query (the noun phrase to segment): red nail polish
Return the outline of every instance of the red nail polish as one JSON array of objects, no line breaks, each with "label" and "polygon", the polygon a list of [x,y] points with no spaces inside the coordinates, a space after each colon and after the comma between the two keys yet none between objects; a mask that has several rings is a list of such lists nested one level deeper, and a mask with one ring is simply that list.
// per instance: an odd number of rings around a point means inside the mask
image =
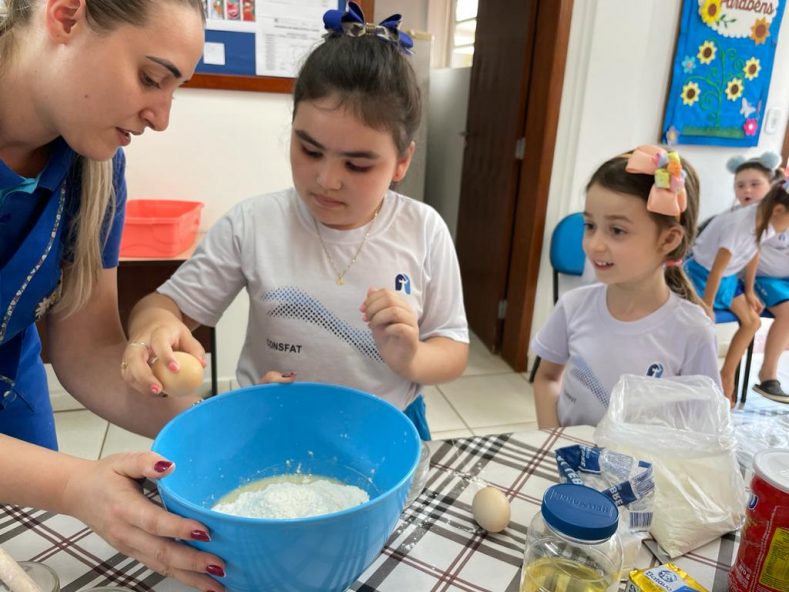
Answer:
[{"label": "red nail polish", "polygon": [[160,392],[161,388],[156,384],[152,384],[150,389],[153,394],[157,394]]},{"label": "red nail polish", "polygon": [[171,461],[158,461],[154,466],[154,470],[159,473],[162,473],[169,469],[173,464]]},{"label": "red nail polish", "polygon": [[209,535],[206,531],[200,530],[194,530],[190,533],[191,539],[204,542],[210,542],[211,540]]},{"label": "red nail polish", "polygon": [[177,362],[173,361],[172,361],[168,364],[168,368],[173,372],[177,372],[179,369]]},{"label": "red nail polish", "polygon": [[223,568],[219,566],[215,565],[208,565],[206,569],[207,573],[213,576],[220,577],[225,577],[225,572]]},{"label": "red nail polish", "polygon": [[292,372],[283,373],[282,376],[284,378],[291,378],[296,376],[295,372],[294,372],[290,371]]}]

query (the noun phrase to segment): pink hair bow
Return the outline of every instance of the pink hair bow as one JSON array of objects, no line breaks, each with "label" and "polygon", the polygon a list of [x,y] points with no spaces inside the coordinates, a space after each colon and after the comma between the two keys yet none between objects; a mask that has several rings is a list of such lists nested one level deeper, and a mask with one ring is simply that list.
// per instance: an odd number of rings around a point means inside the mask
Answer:
[{"label": "pink hair bow", "polygon": [[647,209],[653,212],[670,216],[679,216],[687,208],[687,198],[685,188],[685,179],[687,174],[682,168],[679,154],[675,151],[668,152],[659,146],[649,145],[637,147],[627,161],[626,172],[653,175],[655,180],[647,201]]}]

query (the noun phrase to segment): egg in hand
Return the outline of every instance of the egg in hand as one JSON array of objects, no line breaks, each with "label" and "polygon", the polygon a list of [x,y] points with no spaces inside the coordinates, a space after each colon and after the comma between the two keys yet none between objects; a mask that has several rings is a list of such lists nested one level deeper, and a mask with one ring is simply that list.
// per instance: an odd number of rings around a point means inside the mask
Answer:
[{"label": "egg in hand", "polygon": [[203,382],[204,370],[199,360],[190,354],[183,352],[177,351],[173,354],[180,367],[178,373],[170,370],[163,359],[157,359],[152,366],[152,371],[155,377],[162,383],[164,393],[175,396],[182,396],[194,393]]},{"label": "egg in hand", "polygon": [[473,516],[476,521],[481,527],[489,532],[494,533],[502,531],[509,524],[511,516],[511,510],[509,501],[503,493],[495,487],[488,486],[479,490],[475,495],[472,502],[472,510]]}]

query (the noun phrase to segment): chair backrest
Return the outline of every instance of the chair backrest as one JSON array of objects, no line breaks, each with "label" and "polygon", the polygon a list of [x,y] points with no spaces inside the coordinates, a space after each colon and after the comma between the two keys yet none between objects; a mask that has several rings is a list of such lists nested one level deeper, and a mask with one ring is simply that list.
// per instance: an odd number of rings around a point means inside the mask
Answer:
[{"label": "chair backrest", "polygon": [[550,260],[553,270],[554,304],[558,299],[558,274],[578,276],[583,275],[586,256],[582,247],[584,228],[583,213],[577,212],[564,217],[557,225],[552,233],[550,247]]}]

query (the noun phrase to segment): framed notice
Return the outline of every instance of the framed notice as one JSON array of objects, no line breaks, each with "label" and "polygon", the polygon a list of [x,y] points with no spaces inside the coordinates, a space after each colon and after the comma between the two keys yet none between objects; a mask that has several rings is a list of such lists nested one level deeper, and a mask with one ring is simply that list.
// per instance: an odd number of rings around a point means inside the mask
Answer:
[{"label": "framed notice", "polygon": [[[322,17],[327,10],[346,7],[346,0],[204,0],[206,23],[204,52],[193,77],[186,87],[210,88],[289,93],[301,62],[321,39],[324,33]],[[361,0],[360,4],[368,20],[372,20],[374,2]]]},{"label": "framed notice", "polygon": [[733,146],[757,146],[771,79],[774,57],[786,0],[684,0],[662,132],[665,144],[699,144]]}]

